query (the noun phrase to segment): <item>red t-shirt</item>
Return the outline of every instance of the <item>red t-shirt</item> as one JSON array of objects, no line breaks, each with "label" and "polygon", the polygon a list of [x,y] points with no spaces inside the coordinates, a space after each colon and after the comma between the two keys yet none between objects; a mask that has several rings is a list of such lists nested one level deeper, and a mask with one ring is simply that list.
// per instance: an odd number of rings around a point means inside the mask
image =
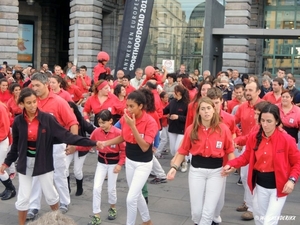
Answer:
[{"label": "red t-shirt", "polygon": [[126,87],[125,86],[126,92],[126,96],[127,96],[132,92],[136,90],[133,86],[129,85]]},{"label": "red t-shirt", "polygon": [[277,104],[281,103],[281,96],[277,99],[276,99],[273,91],[271,91],[264,95],[263,100],[269,101],[269,102],[273,104]]},{"label": "red t-shirt", "polygon": [[59,96],[68,102],[73,102],[72,98],[70,94],[71,93],[69,93],[63,89],[59,89],[61,90],[57,93],[54,93],[53,91],[53,93]]},{"label": "red t-shirt", "polygon": [[231,114],[234,107],[240,104],[242,104],[235,98],[227,102],[227,112]]},{"label": "red t-shirt", "polygon": [[300,108],[297,106],[293,105],[292,109],[286,114],[284,113],[282,108],[282,104],[277,104],[278,108],[279,106],[280,116],[282,123],[285,127],[294,128],[300,128]]},{"label": "red t-shirt", "polygon": [[[141,117],[140,118],[136,118],[136,127],[139,133],[142,137],[148,144],[152,144],[156,135],[158,131],[158,128],[157,123],[153,118],[152,116],[148,114],[144,111]],[[122,129],[121,135],[125,141],[130,143],[133,144],[137,144],[137,143],[133,134],[130,127],[129,127],[125,121],[124,117],[121,117],[120,122]]]},{"label": "red t-shirt", "polygon": [[[253,104],[252,106],[248,101],[243,103],[239,106],[235,115],[235,120],[236,124],[240,123],[241,125],[242,135],[247,135],[256,124],[256,122],[254,118],[255,113],[254,108]],[[259,98],[254,105],[262,101],[264,101],[263,100]]]},{"label": "red t-shirt", "polygon": [[[113,126],[112,126],[108,133],[107,134],[100,128],[95,129],[91,135],[90,138],[91,140],[100,141],[106,141],[112,139],[121,135],[121,130]],[[118,164],[122,166],[125,162],[125,156],[126,158],[125,149],[125,144],[123,141],[122,143],[115,145],[107,146],[102,149],[97,148],[98,152],[106,154],[107,153],[120,153],[119,156],[119,160]],[[100,157],[103,157],[103,154],[99,154]]]},{"label": "red t-shirt", "polygon": [[195,102],[192,102],[188,104],[188,108],[186,117],[185,130],[186,130],[188,126],[190,126],[193,122],[195,114],[198,104],[197,102],[193,103]]},{"label": "red t-shirt", "polygon": [[77,125],[78,123],[75,115],[66,101],[60,97],[49,91],[49,95],[44,99],[38,99],[38,108],[42,111],[46,112],[53,115],[60,124],[68,130],[69,130],[72,125]]},{"label": "red t-shirt", "polygon": [[82,93],[87,93],[89,90],[90,85],[91,87],[91,78],[89,76],[85,75],[83,78],[85,82],[86,83],[86,87],[84,87],[83,83],[82,78],[78,77],[77,76],[76,83],[76,84],[79,88]]},{"label": "red t-shirt", "polygon": [[12,97],[8,100],[7,105],[8,109],[12,116],[15,116],[17,114],[21,114],[23,111],[19,106],[15,100],[15,99],[16,98]]},{"label": "red t-shirt", "polygon": [[6,138],[7,138],[10,132],[10,122],[9,113],[7,108],[4,104],[0,103],[0,131],[1,129],[0,136],[0,142],[1,142]]},{"label": "red t-shirt", "polygon": [[198,128],[198,134],[199,140],[191,141],[190,136],[193,127],[192,125],[187,128],[185,132],[184,138],[182,144],[178,150],[178,153],[184,155],[189,155],[190,152],[193,155],[200,155],[203,157],[222,158],[225,154],[227,155],[233,152],[234,150],[232,139],[232,135],[228,127],[223,123],[219,123],[220,131],[216,131],[212,132],[211,128],[206,129],[203,125]]},{"label": "red t-shirt", "polygon": [[3,92],[1,90],[0,93],[0,101],[6,104],[8,100],[12,97],[11,92],[10,94],[9,90],[7,90]]},{"label": "red t-shirt", "polygon": [[84,110],[83,111],[89,114],[91,112],[93,112],[95,114],[99,113],[101,110],[106,109],[107,109],[112,112],[112,110],[114,106],[118,101],[118,99],[114,94],[110,93],[109,92],[107,99],[101,104],[98,98],[98,95],[94,95],[89,97],[86,102],[84,106]]},{"label": "red t-shirt", "polygon": [[70,84],[67,90],[67,91],[71,96],[71,97],[74,102],[77,102],[84,97],[82,97],[83,94],[80,89],[79,87],[74,84]]},{"label": "red t-shirt", "polygon": [[98,80],[98,78],[100,74],[105,72],[106,73],[107,71],[103,64],[99,63],[94,67],[94,82],[95,84]]}]

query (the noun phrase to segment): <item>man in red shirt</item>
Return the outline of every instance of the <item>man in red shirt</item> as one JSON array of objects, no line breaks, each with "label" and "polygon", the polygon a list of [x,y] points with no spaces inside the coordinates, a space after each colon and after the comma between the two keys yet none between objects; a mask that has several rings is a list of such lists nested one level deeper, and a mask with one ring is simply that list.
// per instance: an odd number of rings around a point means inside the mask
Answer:
[{"label": "man in red shirt", "polygon": [[125,75],[124,77],[123,75],[122,82],[122,83],[126,90],[126,96],[128,96],[131,92],[137,90],[132,86],[130,84],[130,77],[129,75]]},{"label": "man in red shirt", "polygon": [[[245,97],[247,101],[243,103],[239,106],[235,115],[235,120],[237,124],[240,123],[241,127],[242,135],[247,135],[256,124],[255,117],[254,119],[255,114],[254,105],[262,101],[259,97],[260,91],[259,84],[255,82],[251,82],[246,85],[245,90]],[[237,212],[238,211],[244,212],[242,216],[242,220],[253,220],[253,208],[252,195],[249,188],[247,184],[248,165],[241,168],[241,179],[245,190],[244,195],[244,202],[245,202],[242,206],[237,208]],[[242,150],[245,151],[245,149]]]},{"label": "man in red shirt", "polygon": [[123,78],[125,75],[123,70],[118,70],[116,75],[117,77],[118,78],[114,81],[113,86],[114,89],[118,84],[123,84]]},{"label": "man in red shirt", "polygon": [[66,76],[66,74],[64,74],[62,69],[61,66],[57,65],[55,65],[54,70],[54,74],[63,78],[63,80]]},{"label": "man in red shirt", "polygon": [[232,112],[235,107],[236,106],[241,104],[246,101],[245,97],[244,96],[244,86],[242,84],[238,84],[234,86],[234,90],[235,98],[234,98],[231,100],[227,102],[227,112],[231,114]]},{"label": "man in red shirt", "polygon": [[82,93],[88,93],[91,86],[91,78],[86,74],[87,70],[87,67],[83,65],[83,66],[80,67],[80,71],[79,75],[78,75],[76,80],[76,84],[80,89]]},{"label": "man in red shirt", "polygon": [[[31,80],[32,88],[36,93],[38,98],[38,108],[42,111],[46,112],[54,116],[61,125],[74,134],[78,134],[78,123],[76,118],[70,107],[66,101],[60,97],[49,91],[48,86],[48,79],[47,74],[37,73],[32,76]],[[67,167],[65,149],[66,151],[66,144],[55,144],[53,147],[54,169],[54,179],[55,185],[59,194],[60,200],[60,210],[65,214],[68,210],[68,206],[70,203],[70,197],[67,180]],[[40,208],[41,194],[41,188],[39,183],[37,179],[33,179],[33,189],[35,190],[31,195],[29,211],[28,210],[27,219],[34,219]],[[67,149],[71,152],[75,150],[75,146],[68,146]]]},{"label": "man in red shirt", "polygon": [[269,92],[265,95],[264,95],[263,99],[267,101],[268,101],[273,104],[277,104],[281,103],[281,94],[283,90],[283,87],[284,83],[283,79],[278,77],[273,80],[272,85],[273,91]]}]

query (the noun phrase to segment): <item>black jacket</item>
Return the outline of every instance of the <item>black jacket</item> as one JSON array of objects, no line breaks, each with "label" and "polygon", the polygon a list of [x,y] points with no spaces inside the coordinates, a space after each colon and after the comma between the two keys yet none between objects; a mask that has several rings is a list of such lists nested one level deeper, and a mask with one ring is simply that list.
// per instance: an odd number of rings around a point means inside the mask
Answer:
[{"label": "black jacket", "polygon": [[184,134],[185,123],[186,119],[188,104],[184,103],[182,99],[178,100],[176,99],[172,99],[169,104],[164,108],[163,112],[164,116],[166,114],[173,115],[171,114],[176,114],[180,117],[176,120],[170,120],[169,118],[169,125],[168,132],[173,133],[180,134]]},{"label": "black jacket", "polygon": [[[35,163],[33,172],[32,176],[41,175],[54,170],[53,163],[53,144],[56,142],[55,139],[63,143],[74,145],[83,146],[96,146],[96,142],[89,139],[89,138],[78,136],[80,135],[74,135],[67,130],[58,123],[56,119],[52,115],[38,110],[37,118],[39,121],[38,133],[37,137],[36,148]],[[24,113],[15,117],[12,130],[13,130],[13,142],[10,150],[4,162],[5,164],[9,166],[18,159],[17,170],[20,173],[26,175],[27,150],[28,129],[28,125],[24,117]]]},{"label": "black jacket", "polygon": [[[79,122],[79,126],[78,135],[83,136],[81,137],[86,137],[86,133],[90,134],[97,128],[95,127],[90,123],[83,119],[83,116],[80,121],[77,122]],[[88,151],[78,151],[78,156],[80,157],[84,156],[90,152]]]}]

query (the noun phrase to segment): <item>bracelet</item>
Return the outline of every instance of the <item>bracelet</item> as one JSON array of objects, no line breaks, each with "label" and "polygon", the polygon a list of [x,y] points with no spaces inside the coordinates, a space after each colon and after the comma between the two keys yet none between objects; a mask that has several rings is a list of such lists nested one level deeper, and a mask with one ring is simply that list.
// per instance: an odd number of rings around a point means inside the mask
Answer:
[{"label": "bracelet", "polygon": [[172,167],[170,168],[174,168],[177,172],[179,169],[179,167],[174,164],[170,166]]}]

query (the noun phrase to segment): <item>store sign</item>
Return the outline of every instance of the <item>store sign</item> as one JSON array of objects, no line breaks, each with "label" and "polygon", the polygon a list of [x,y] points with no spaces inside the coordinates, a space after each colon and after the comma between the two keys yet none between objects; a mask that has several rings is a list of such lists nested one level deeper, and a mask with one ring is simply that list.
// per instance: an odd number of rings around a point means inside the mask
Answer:
[{"label": "store sign", "polygon": [[166,69],[168,73],[174,73],[175,71],[175,61],[173,60],[164,60],[163,59],[162,64]]},{"label": "store sign", "polygon": [[148,36],[151,19],[151,17],[154,0],[126,0],[124,13],[122,26],[121,31],[116,62],[117,62],[116,66],[115,75],[118,70],[123,70],[126,75],[135,76],[135,69],[140,68]]},{"label": "store sign", "polygon": [[28,64],[33,64],[33,35],[34,25],[32,24],[24,24],[20,23],[18,29],[18,40],[17,45],[18,49],[18,53],[17,60],[18,58],[18,63],[25,67],[27,67]]}]

